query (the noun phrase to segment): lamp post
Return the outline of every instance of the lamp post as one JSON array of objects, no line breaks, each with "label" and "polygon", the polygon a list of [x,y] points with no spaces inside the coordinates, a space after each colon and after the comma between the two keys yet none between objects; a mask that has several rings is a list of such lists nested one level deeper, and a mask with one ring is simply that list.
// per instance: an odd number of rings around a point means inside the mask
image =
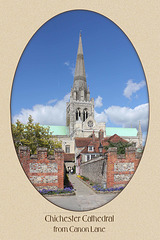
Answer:
[{"label": "lamp post", "polygon": [[100,156],[102,156],[103,148],[102,143],[101,145],[101,141],[100,144],[98,148],[99,150]]}]

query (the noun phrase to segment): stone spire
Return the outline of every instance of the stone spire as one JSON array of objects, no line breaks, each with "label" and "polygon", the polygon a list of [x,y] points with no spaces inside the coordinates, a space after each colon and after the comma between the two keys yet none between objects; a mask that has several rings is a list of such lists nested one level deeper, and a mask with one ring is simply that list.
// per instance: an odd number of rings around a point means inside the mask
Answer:
[{"label": "stone spire", "polygon": [[87,92],[87,86],[85,70],[84,62],[83,49],[82,44],[81,31],[79,37],[79,42],[77,55],[75,71],[74,80],[73,89],[76,91],[85,90],[83,91]]},{"label": "stone spire", "polygon": [[139,126],[137,135],[138,137],[139,143],[139,147],[142,147],[142,133],[141,126],[141,122],[139,120]]}]

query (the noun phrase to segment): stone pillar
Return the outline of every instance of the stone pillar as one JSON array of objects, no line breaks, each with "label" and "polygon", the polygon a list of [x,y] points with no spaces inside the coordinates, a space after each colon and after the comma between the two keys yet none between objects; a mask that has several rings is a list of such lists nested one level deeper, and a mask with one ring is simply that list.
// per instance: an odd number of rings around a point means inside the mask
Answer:
[{"label": "stone pillar", "polygon": [[129,161],[134,162],[134,172],[136,170],[139,163],[140,158],[139,160],[136,156],[136,148],[134,147],[129,147],[125,149],[126,153],[126,159]]},{"label": "stone pillar", "polygon": [[55,154],[55,161],[57,162],[58,166],[58,187],[59,189],[63,189],[64,187],[64,151],[61,149],[55,149],[54,156]]},{"label": "stone pillar", "polygon": [[22,166],[26,174],[30,173],[29,172],[29,165],[28,161],[30,160],[30,151],[29,147],[25,146],[20,146],[18,150],[19,159]]},{"label": "stone pillar", "polygon": [[117,159],[117,148],[115,147],[111,147],[113,148],[109,148],[108,151],[107,169],[107,188],[110,188],[114,186],[114,164]]},{"label": "stone pillar", "polygon": [[127,147],[129,148],[125,148],[126,158],[131,160],[135,160],[136,156],[135,157],[136,152],[136,148],[134,147]]}]

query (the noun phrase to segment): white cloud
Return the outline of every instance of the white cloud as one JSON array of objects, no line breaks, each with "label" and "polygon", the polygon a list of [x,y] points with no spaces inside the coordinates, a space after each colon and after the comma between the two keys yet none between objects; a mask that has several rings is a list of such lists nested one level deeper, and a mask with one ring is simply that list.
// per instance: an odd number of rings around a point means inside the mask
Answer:
[{"label": "white cloud", "polygon": [[[124,127],[134,127],[138,128],[139,121],[141,121],[141,125],[143,134],[147,132],[148,125],[149,107],[148,103],[137,106],[137,107],[133,108],[124,107],[116,106],[112,106],[108,108],[103,110],[102,112],[98,113],[95,111],[95,120],[98,122],[105,122],[107,123],[109,121],[116,125]],[[54,106],[48,105],[36,105],[31,109],[22,109],[20,113],[12,117],[13,122],[14,124],[18,118],[21,122],[26,124],[28,120],[29,115],[33,115],[32,116],[35,122],[38,122],[43,125],[64,125],[66,124],[65,119],[66,121],[66,102],[69,101],[70,93],[63,97],[65,98],[55,102]],[[145,137],[144,135],[143,140],[143,142]]]},{"label": "white cloud", "polygon": [[145,86],[146,84],[144,80],[138,83],[134,82],[132,81],[134,80],[128,80],[126,88],[124,90],[123,95],[129,99],[131,98],[132,94],[136,92]]},{"label": "white cloud", "polygon": [[101,107],[103,105],[102,102],[102,97],[98,96],[95,100],[95,107]]},{"label": "white cloud", "polygon": [[70,93],[69,93],[61,100],[57,101],[54,106],[42,105],[36,105],[31,109],[22,109],[20,113],[14,116],[13,117],[13,123],[15,123],[18,118],[22,123],[26,124],[28,120],[29,115],[33,116],[34,122],[37,122],[43,125],[65,125],[66,113],[66,102],[69,101]]},{"label": "white cloud", "polygon": [[149,108],[148,103],[146,103],[138,106],[132,109],[132,108],[116,106],[112,106],[107,109],[104,110],[108,118],[111,122],[115,124],[120,125],[123,127],[134,127],[138,128],[139,121],[141,121],[142,131],[147,131],[148,125]]},{"label": "white cloud", "polygon": [[112,106],[106,109],[100,113],[97,113],[95,110],[95,120],[98,122],[105,122],[107,123],[109,121],[116,125],[124,127],[134,127],[138,129],[139,121],[141,121],[141,123],[142,131],[145,132],[147,131],[148,125],[149,108],[148,103],[147,103],[138,106],[132,109],[132,108],[116,106]]},{"label": "white cloud", "polygon": [[95,110],[94,114],[95,116],[95,120],[98,122],[106,122],[107,123],[108,122],[108,118],[106,113],[104,111],[100,113],[97,113]]}]

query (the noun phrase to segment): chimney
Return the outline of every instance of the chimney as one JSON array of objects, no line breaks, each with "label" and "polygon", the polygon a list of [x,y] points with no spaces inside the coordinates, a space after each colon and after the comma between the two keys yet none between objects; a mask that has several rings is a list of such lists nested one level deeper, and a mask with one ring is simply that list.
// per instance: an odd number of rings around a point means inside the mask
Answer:
[{"label": "chimney", "polygon": [[101,129],[100,128],[99,135],[99,142],[102,143],[102,141],[104,138],[104,131]]},{"label": "chimney", "polygon": [[92,138],[93,144],[95,141],[95,134],[93,130]]}]

